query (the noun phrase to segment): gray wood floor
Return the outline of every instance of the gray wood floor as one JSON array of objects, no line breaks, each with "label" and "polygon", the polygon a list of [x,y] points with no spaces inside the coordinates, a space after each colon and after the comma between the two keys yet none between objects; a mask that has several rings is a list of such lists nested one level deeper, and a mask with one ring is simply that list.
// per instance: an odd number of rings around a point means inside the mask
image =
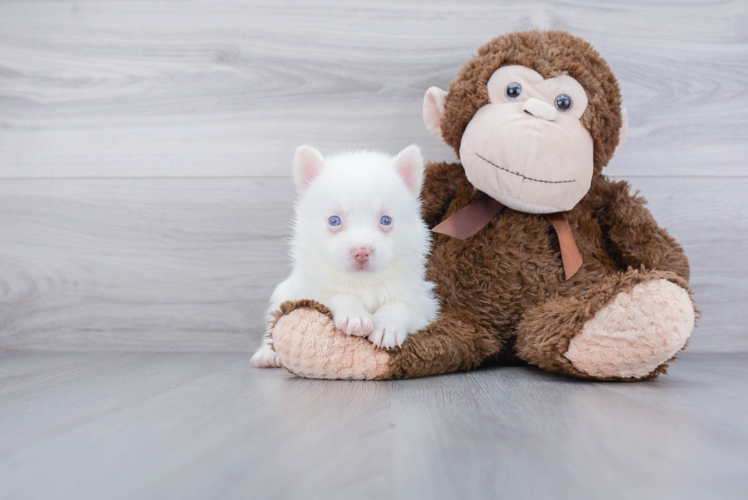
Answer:
[{"label": "gray wood floor", "polygon": [[315,381],[295,378],[283,371],[252,368],[243,353],[139,353],[17,352],[0,353],[0,498],[150,499],[179,498],[402,498],[745,499],[748,480],[748,353],[718,354],[686,354],[670,368],[670,374],[648,384],[591,383],[559,377],[525,367],[501,368],[408,381],[386,382]]},{"label": "gray wood floor", "polygon": [[430,85],[446,87],[477,48],[498,34],[528,28],[563,28],[592,42],[617,73],[631,120],[628,144],[606,173],[628,180],[648,198],[655,216],[684,246],[691,260],[696,298],[704,314],[689,348],[697,352],[748,351],[748,263],[748,43],[748,2],[741,0],[519,2],[513,1],[269,1],[245,0],[120,2],[113,0],[75,1],[0,1],[0,348],[54,350],[251,351],[263,326],[262,312],[273,286],[288,272],[285,243],[292,200],[289,163],[296,146],[310,142],[327,152],[344,148],[377,148],[393,152],[414,141],[422,145],[429,160],[454,160],[454,154],[428,135],[421,121],[421,97]]}]

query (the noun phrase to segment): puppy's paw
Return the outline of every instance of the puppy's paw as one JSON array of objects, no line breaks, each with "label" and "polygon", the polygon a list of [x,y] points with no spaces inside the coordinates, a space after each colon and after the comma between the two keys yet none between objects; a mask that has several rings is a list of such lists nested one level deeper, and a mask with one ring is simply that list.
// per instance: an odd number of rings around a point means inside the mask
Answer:
[{"label": "puppy's paw", "polygon": [[400,322],[394,319],[386,317],[375,316],[376,324],[373,331],[367,338],[378,347],[387,349],[402,345],[408,333],[404,325]]},{"label": "puppy's paw", "polygon": [[364,310],[343,310],[334,315],[334,322],[336,327],[340,330],[349,335],[360,336],[367,336],[374,330],[374,319],[371,314]]},{"label": "puppy's paw", "polygon": [[256,353],[252,356],[251,361],[252,363],[261,368],[276,368],[280,367],[280,363],[278,354],[273,349],[266,345],[258,349]]}]

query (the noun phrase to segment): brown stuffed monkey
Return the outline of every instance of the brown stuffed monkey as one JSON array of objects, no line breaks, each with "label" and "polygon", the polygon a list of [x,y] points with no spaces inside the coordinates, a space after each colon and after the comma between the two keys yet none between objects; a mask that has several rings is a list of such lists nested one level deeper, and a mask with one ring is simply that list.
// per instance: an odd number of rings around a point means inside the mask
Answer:
[{"label": "brown stuffed monkey", "polygon": [[654,220],[643,199],[631,194],[627,182],[608,180],[601,171],[624,142],[628,124],[617,82],[608,65],[587,42],[560,31],[508,33],[491,41],[463,68],[447,92],[431,87],[424,98],[424,120],[428,130],[454,148],[461,162],[429,164],[422,193],[423,217],[435,233],[427,274],[443,304],[439,320],[407,338],[402,347],[384,352],[362,337],[350,337],[335,329],[329,310],[314,301],[284,302],[270,334],[282,365],[291,372],[304,377],[343,379],[387,379],[417,377],[472,369],[484,364],[523,361],[549,371],[585,378],[605,380],[637,380],[655,378],[687,343],[694,325],[695,309],[690,297],[688,261],[681,247]]}]

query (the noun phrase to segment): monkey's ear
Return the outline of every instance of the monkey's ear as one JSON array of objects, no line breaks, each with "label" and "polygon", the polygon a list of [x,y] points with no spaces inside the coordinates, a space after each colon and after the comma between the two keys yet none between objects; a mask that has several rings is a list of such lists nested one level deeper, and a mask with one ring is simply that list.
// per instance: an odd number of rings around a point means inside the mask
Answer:
[{"label": "monkey's ear", "polygon": [[619,133],[619,141],[614,151],[613,156],[616,156],[625,144],[627,138],[628,128],[628,114],[627,109],[622,107],[621,109],[622,115],[622,124]]},{"label": "monkey's ear", "polygon": [[321,171],[325,163],[325,159],[317,149],[307,145],[299,147],[296,151],[293,165],[294,175],[294,179],[296,190],[299,195],[303,194],[314,179]]},{"label": "monkey's ear", "polygon": [[440,139],[443,139],[441,129],[441,120],[444,114],[444,105],[447,92],[437,87],[431,87],[426,92],[423,103],[423,117],[425,125],[431,134]]},{"label": "monkey's ear", "polygon": [[423,160],[420,149],[417,145],[410,145],[401,151],[394,160],[397,171],[399,175],[404,181],[408,188],[415,197],[419,196],[422,186],[424,169]]}]

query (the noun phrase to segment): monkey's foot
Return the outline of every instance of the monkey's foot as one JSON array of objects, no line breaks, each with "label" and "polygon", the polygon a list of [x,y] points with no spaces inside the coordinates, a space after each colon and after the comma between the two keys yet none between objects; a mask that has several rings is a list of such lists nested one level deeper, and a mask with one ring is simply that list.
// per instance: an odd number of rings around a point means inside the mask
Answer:
[{"label": "monkey's foot", "polygon": [[568,350],[564,355],[577,370],[599,378],[642,378],[652,373],[661,365],[669,360],[685,346],[694,326],[695,316],[694,307],[687,290],[663,278],[638,284],[630,291],[620,293],[583,326],[582,332],[571,340]]},{"label": "monkey's foot", "polygon": [[347,335],[336,328],[330,310],[315,301],[286,302],[282,305],[272,332],[273,345],[283,367],[290,372],[302,377],[322,379],[346,379],[369,380],[388,378],[390,374],[390,356],[387,352],[377,348],[365,338]]}]

